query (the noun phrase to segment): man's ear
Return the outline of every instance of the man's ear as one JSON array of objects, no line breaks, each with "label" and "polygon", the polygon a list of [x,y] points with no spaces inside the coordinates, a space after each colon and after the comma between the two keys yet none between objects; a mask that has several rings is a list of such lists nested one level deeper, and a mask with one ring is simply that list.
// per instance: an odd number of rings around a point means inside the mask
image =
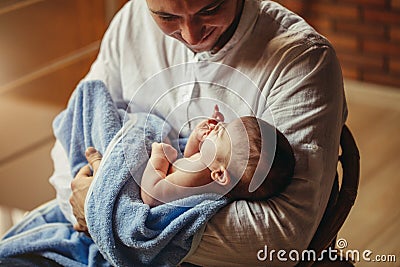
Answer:
[{"label": "man's ear", "polygon": [[225,168],[226,167],[221,166],[217,169],[212,171],[211,174],[211,178],[218,183],[223,186],[225,186],[229,184],[230,182],[230,176],[228,172]]}]

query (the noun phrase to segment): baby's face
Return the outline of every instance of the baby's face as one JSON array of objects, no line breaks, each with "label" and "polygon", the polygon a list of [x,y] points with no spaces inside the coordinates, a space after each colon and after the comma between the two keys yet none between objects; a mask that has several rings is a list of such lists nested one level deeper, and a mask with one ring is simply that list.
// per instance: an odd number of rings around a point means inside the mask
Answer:
[{"label": "baby's face", "polygon": [[200,151],[203,161],[211,169],[213,169],[213,164],[223,163],[226,167],[229,162],[231,151],[231,146],[230,137],[226,129],[226,124],[220,122],[212,127],[212,128],[205,139],[201,146]]},{"label": "baby's face", "polygon": [[218,122],[214,119],[205,119],[198,123],[195,128],[190,135],[187,142],[185,149],[184,156],[187,157],[199,152],[202,144],[215,125],[217,125]]},{"label": "baby's face", "polygon": [[[247,141],[247,136],[243,136],[243,131],[239,131],[237,126],[241,124],[241,119],[237,119],[229,123],[220,122],[213,127],[205,139],[201,147],[200,151],[205,164],[212,170],[215,165],[221,165],[221,164],[227,168],[230,161],[232,157],[232,152],[242,150],[244,149],[239,147],[248,143],[239,141],[245,137]],[[232,147],[234,143],[235,147]]]}]

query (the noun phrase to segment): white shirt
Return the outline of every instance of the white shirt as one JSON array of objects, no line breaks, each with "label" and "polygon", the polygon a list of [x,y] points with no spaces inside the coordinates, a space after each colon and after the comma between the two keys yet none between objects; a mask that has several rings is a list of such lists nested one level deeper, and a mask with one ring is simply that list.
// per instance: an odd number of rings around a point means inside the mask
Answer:
[{"label": "white shirt", "polygon": [[[233,36],[221,50],[214,54],[210,52],[194,53],[180,42],[163,34],[152,19],[144,0],[129,1],[115,17],[104,36],[99,54],[85,79],[100,79],[105,82],[118,106],[126,108],[131,112],[142,110],[150,110],[164,117],[183,135],[188,135],[191,125],[187,122],[196,117],[211,115],[214,104],[218,104],[228,121],[237,116],[253,114],[275,125],[286,137],[292,145],[296,159],[295,175],[292,182],[283,193],[264,202],[237,201],[230,204],[216,214],[207,224],[203,232],[195,236],[191,251],[184,261],[205,266],[263,266],[267,263],[257,258],[257,253],[267,246],[269,251],[283,249],[288,252],[294,248],[300,252],[308,246],[326,207],[336,170],[340,131],[347,115],[340,67],[334,51],[329,42],[306,23],[303,19],[272,1],[246,0],[239,24]],[[68,201],[70,177],[66,155],[57,141],[52,153],[56,169],[50,180],[57,190],[57,197],[64,212],[70,220],[74,220]],[[275,254],[273,258],[273,266],[287,266],[296,265],[292,260],[279,261]]]}]

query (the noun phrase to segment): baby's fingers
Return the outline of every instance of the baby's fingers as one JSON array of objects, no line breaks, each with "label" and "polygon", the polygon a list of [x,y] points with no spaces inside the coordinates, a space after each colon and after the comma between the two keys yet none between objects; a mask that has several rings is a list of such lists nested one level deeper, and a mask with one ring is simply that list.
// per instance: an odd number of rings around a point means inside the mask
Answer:
[{"label": "baby's fingers", "polygon": [[219,110],[219,109],[218,105],[215,105],[214,110],[214,114],[213,112],[212,118],[216,119],[219,122],[224,122],[224,116]]}]

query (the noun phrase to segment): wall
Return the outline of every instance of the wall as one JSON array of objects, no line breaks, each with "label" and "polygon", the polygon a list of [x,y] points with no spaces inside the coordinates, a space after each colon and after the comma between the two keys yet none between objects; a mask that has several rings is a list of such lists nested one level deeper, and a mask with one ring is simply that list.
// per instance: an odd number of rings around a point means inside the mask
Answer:
[{"label": "wall", "polygon": [[26,210],[30,209],[54,197],[54,191],[47,180],[54,169],[49,154],[54,141],[51,125],[53,118],[64,108],[73,89],[88,70],[97,53],[101,39],[111,17],[125,1],[117,0],[1,0],[0,4],[0,152],[0,205],[20,208]]},{"label": "wall", "polygon": [[345,77],[358,80],[392,86],[400,88],[400,0],[282,0],[275,0],[278,2],[304,17],[313,26],[330,40],[335,47],[342,66]]}]

